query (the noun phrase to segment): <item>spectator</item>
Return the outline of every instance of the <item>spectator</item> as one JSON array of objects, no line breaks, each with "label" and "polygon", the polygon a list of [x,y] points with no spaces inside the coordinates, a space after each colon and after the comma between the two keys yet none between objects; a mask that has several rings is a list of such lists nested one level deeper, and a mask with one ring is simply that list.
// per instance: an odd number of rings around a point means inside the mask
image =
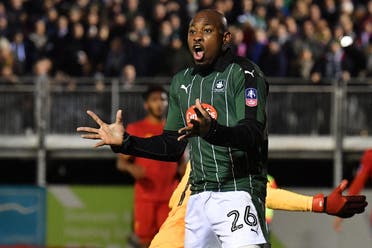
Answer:
[{"label": "spectator", "polygon": [[319,42],[316,38],[316,34],[314,25],[311,21],[307,20],[303,22],[303,32],[301,42],[301,47],[308,47],[311,51],[315,58],[317,59],[322,55],[323,51]]},{"label": "spectator", "polygon": [[264,31],[267,27],[266,19],[267,17],[267,13],[266,8],[265,6],[260,4],[261,5],[257,5],[255,9],[255,14],[256,22],[255,27],[260,29],[264,29]]},{"label": "spectator", "polygon": [[69,19],[72,24],[78,23],[82,21],[82,18],[83,14],[81,10],[78,6],[74,6],[70,9],[69,14]]},{"label": "spectator", "polygon": [[332,34],[330,29],[327,23],[323,20],[322,20],[318,22],[317,31],[317,38],[322,48],[322,51],[324,51],[326,46],[328,46],[332,39]]},{"label": "spectator", "polygon": [[181,26],[181,20],[178,14],[174,13],[169,16],[169,21],[171,25],[172,29],[172,36],[181,37],[182,33]]},{"label": "spectator", "polygon": [[270,19],[269,19],[268,23],[267,34],[268,37],[276,36],[277,35],[277,31],[279,27],[280,23],[280,22],[279,18],[275,17],[274,17]]},{"label": "spectator", "polygon": [[242,8],[242,13],[237,17],[237,21],[241,24],[249,23],[252,27],[256,27],[256,18],[253,13],[253,0],[242,0],[242,4],[241,2]]},{"label": "spectator", "polygon": [[54,58],[58,58],[58,60],[54,60],[55,64],[57,70],[62,70],[66,67],[67,59],[65,55],[66,55],[66,51],[67,49],[65,44],[67,43],[69,34],[68,21],[68,19],[64,16],[59,16],[57,24],[57,30],[56,34],[52,39],[53,47],[51,52],[51,56]]},{"label": "spectator", "polygon": [[214,3],[214,8],[219,12],[223,14],[226,18],[229,24],[230,23],[235,23],[236,19],[234,16],[233,9],[234,4],[233,0],[216,0]]},{"label": "spectator", "polygon": [[161,24],[159,32],[159,39],[158,41],[159,45],[163,46],[164,47],[168,46],[171,40],[173,33],[173,29],[171,23],[168,21],[166,20],[161,23]]},{"label": "spectator", "polygon": [[314,66],[315,61],[314,60],[313,55],[310,49],[306,48],[304,48],[301,53],[299,58],[297,62],[298,64],[298,73],[296,76],[309,80],[311,76],[312,71]]},{"label": "spectator", "polygon": [[198,0],[187,0],[187,6],[186,4],[187,12],[187,16],[189,17],[193,17],[198,9]]},{"label": "spectator", "polygon": [[174,36],[171,40],[169,45],[163,49],[163,51],[161,57],[165,59],[162,63],[160,71],[156,73],[159,76],[170,76],[179,71],[183,69],[184,69],[192,64],[192,60],[190,55],[187,49],[183,46],[183,42],[181,40],[178,36]]},{"label": "spectator", "polygon": [[62,70],[73,76],[82,76],[84,70],[89,62],[87,55],[85,51],[84,28],[81,23],[74,23],[72,30],[72,35],[68,41],[68,45],[65,56],[66,56],[66,66]]},{"label": "spectator", "polygon": [[322,16],[321,11],[319,5],[315,4],[310,5],[309,18],[313,24],[314,23],[316,26],[321,19],[322,21]]},{"label": "spectator", "polygon": [[354,42],[348,46],[343,46],[344,55],[342,59],[342,67],[343,71],[346,71],[350,76],[351,77],[360,77],[365,75],[366,73],[366,67],[367,59],[365,54],[359,49],[358,49],[357,45]]},{"label": "spectator", "polygon": [[271,1],[268,5],[268,17],[270,18],[275,16],[280,18],[281,19],[289,15],[290,13],[288,6],[285,5],[285,1],[283,0],[274,0],[276,1]]},{"label": "spectator", "polygon": [[139,1],[137,0],[126,0],[125,13],[126,18],[129,22],[134,21],[132,20],[141,13],[138,12],[140,12],[138,8],[139,6]]},{"label": "spectator", "polygon": [[14,59],[9,41],[5,38],[0,38],[0,75],[10,82],[15,82],[14,67]]},{"label": "spectator", "polygon": [[137,71],[137,76],[142,77],[151,76],[160,71],[163,64],[158,62],[159,54],[160,50],[153,42],[150,35],[146,34],[141,36],[137,44],[133,48],[135,56],[132,61],[133,61]]},{"label": "spectator", "polygon": [[49,59],[43,58],[35,62],[34,71],[35,75],[39,76],[48,75],[50,72],[52,68],[52,61]]},{"label": "spectator", "polygon": [[151,27],[151,35],[154,40],[158,41],[159,39],[160,29],[161,23],[165,20],[167,13],[167,11],[165,5],[159,2],[157,3],[156,3],[153,9]]},{"label": "spectator", "polygon": [[17,30],[14,35],[11,43],[11,47],[14,57],[14,72],[18,75],[26,74],[26,73],[30,72],[31,66],[34,58],[31,52],[33,49],[30,42],[26,40],[25,39],[23,34],[21,30]]},{"label": "spectator", "polygon": [[121,87],[125,90],[132,88],[134,86],[136,78],[136,69],[133,65],[129,64],[123,67],[121,75]]},{"label": "spectator", "polygon": [[8,19],[10,29],[9,32],[13,32],[15,27],[25,29],[26,27],[25,22],[26,24],[27,18],[27,14],[24,8],[23,4],[24,0],[10,0],[10,4],[8,9],[7,12],[7,21]]},{"label": "spectator", "polygon": [[326,55],[325,73],[325,77],[328,78],[332,78],[337,77],[335,78],[340,78],[342,74],[342,63],[343,51],[339,43],[335,40],[331,42],[330,47]]},{"label": "spectator", "polygon": [[114,14],[113,21],[111,28],[111,33],[113,37],[122,37],[126,34],[128,29],[127,24],[127,20],[124,14],[120,13],[119,13],[115,15]]},{"label": "spectator", "polygon": [[141,36],[149,34],[148,28],[146,26],[146,21],[143,15],[138,15],[133,18],[132,29],[129,33],[128,38],[133,42],[138,42],[140,37]]},{"label": "spectator", "polygon": [[2,2],[0,2],[0,16],[6,16],[6,8],[4,3]]},{"label": "spectator", "polygon": [[234,26],[232,26],[231,28],[230,26],[230,31],[233,37],[232,48],[235,54],[239,56],[246,57],[247,57],[248,51],[248,47],[246,43],[244,43],[244,34],[242,30],[241,29]]},{"label": "spectator", "polygon": [[[27,60],[27,65],[33,60],[47,56],[51,59],[57,72],[63,70],[68,74],[69,60],[65,55],[69,52],[66,45],[72,39],[75,24],[80,23],[84,28],[83,36],[87,42],[84,47],[86,62],[79,72],[72,75],[106,73],[104,66],[109,49],[109,43],[117,37],[123,41],[122,48],[124,62],[112,72],[107,74],[118,76],[124,64],[134,64],[138,70],[138,75],[154,75],[155,68],[145,69],[138,56],[134,56],[134,51],[147,52],[146,59],[158,53],[164,48],[170,48],[180,40],[186,48],[184,32],[187,28],[190,17],[199,9],[214,8],[224,13],[232,25],[238,27],[241,31],[234,31],[239,37],[235,40],[240,40],[243,32],[243,41],[238,43],[241,50],[245,45],[246,53],[239,49],[239,54],[248,56],[257,62],[262,53],[261,49],[265,44],[267,37],[276,37],[284,54],[288,67],[284,76],[295,76],[299,74],[297,62],[304,50],[310,49],[315,65],[315,69],[321,76],[325,75],[326,54],[332,40],[340,41],[346,35],[352,37],[354,44],[351,49],[345,49],[344,67],[348,60],[362,58],[366,61],[369,54],[369,46],[372,34],[372,0],[361,1],[344,0],[339,2],[334,0],[316,1],[299,0],[295,1],[275,0],[271,1],[255,0],[242,0],[238,1],[228,0],[189,0],[185,1],[167,0],[153,1],[141,5],[139,0],[101,1],[84,0],[74,1],[62,1],[40,0],[36,1],[11,0],[0,2],[0,36],[15,42],[14,34],[22,29],[24,43],[30,47],[32,60]],[[24,70],[18,64],[22,59],[22,52],[18,49],[17,54],[14,58],[17,66],[13,69],[13,73],[23,75],[31,71],[30,65]],[[360,71],[355,68],[348,69],[352,76],[369,76],[366,63]],[[352,49],[353,53],[345,52]]]},{"label": "spectator", "polygon": [[249,56],[248,56],[253,62],[258,63],[259,63],[259,59],[260,59],[264,50],[268,43],[268,39],[264,30],[260,29],[257,29],[255,33],[255,41],[252,46],[249,52]]},{"label": "spectator", "polygon": [[8,37],[10,33],[9,30],[8,25],[8,21],[5,15],[0,15],[0,37]]},{"label": "spectator", "polygon": [[312,76],[313,80],[317,80],[319,81],[323,78],[332,78],[334,79],[349,78],[352,72],[352,68],[350,62],[350,56],[346,56],[345,52],[337,40],[332,40],[325,54],[325,56],[317,60],[314,66],[314,73]]},{"label": "spectator", "polygon": [[323,10],[322,16],[327,20],[331,27],[334,27],[336,24],[338,20],[339,13],[339,9],[337,8],[335,0],[325,0],[323,6],[322,10]]},{"label": "spectator", "polygon": [[351,19],[349,15],[345,14],[344,14],[340,16],[340,20],[339,21],[341,26],[343,30],[344,35],[346,35],[352,37],[354,39],[356,38],[356,34],[355,34],[353,21]]},{"label": "spectator", "polygon": [[[360,45],[363,49],[364,48],[368,47],[372,40],[372,16],[371,16],[363,22],[361,32],[359,36],[359,39]],[[372,1],[370,2],[372,3]],[[370,5],[372,6],[372,4]]]},{"label": "spectator", "polygon": [[211,0],[200,0],[199,3],[199,10],[213,8],[213,2],[215,1]]},{"label": "spectator", "polygon": [[86,36],[89,38],[95,38],[98,34],[98,28],[100,21],[98,10],[97,10],[93,8],[93,9],[90,10],[86,19],[87,19],[86,32]]},{"label": "spectator", "polygon": [[110,30],[108,25],[103,25],[99,28],[97,36],[88,36],[87,39],[85,47],[90,61],[92,62],[92,70],[98,72],[103,72],[104,65],[105,59],[106,61],[107,51],[109,46],[109,42]]},{"label": "spectator", "polygon": [[292,16],[295,18],[296,22],[300,25],[302,25],[306,19],[307,20],[309,17],[309,9],[305,0],[299,0],[295,2],[295,5],[292,12]]},{"label": "spectator", "polygon": [[121,69],[125,63],[126,59],[126,55],[123,49],[122,40],[118,37],[116,37],[111,41],[108,54],[106,59],[105,68],[105,76],[110,76],[108,77],[114,76],[118,76]]},{"label": "spectator", "polygon": [[46,31],[49,38],[52,37],[54,37],[56,35],[57,31],[58,14],[57,10],[55,8],[51,8],[47,10],[46,17],[43,18],[46,20]]},{"label": "spectator", "polygon": [[46,26],[45,21],[40,19],[41,20],[36,21],[35,26],[34,32],[32,32],[29,36],[29,38],[32,43],[34,50],[34,55],[35,59],[38,59],[47,55],[48,36],[47,35],[46,30]]},{"label": "spectator", "polygon": [[283,51],[281,48],[279,41],[277,37],[272,37],[269,41],[268,45],[267,46],[263,52],[262,55],[259,60],[259,64],[263,71],[265,75],[275,77],[282,77],[286,75],[287,65],[287,60]]}]

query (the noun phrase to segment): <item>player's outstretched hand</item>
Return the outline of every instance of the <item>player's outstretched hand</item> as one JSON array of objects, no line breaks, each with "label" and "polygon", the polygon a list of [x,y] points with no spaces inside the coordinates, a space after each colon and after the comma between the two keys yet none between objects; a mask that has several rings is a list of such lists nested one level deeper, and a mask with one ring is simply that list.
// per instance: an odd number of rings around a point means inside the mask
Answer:
[{"label": "player's outstretched hand", "polygon": [[122,121],[122,111],[118,110],[116,114],[116,119],[114,123],[108,124],[104,122],[92,111],[88,110],[87,113],[99,126],[99,128],[85,127],[78,127],[77,130],[79,132],[87,132],[87,134],[82,134],[81,137],[87,139],[97,139],[102,141],[95,144],[95,147],[99,147],[105,145],[121,145],[123,141],[123,138],[125,130]]},{"label": "player's outstretched hand", "polygon": [[324,195],[322,194],[315,195],[313,198],[313,212],[324,212],[330,215],[334,215],[343,218],[347,218],[351,217],[355,214],[363,213],[367,204],[365,195],[353,195],[345,196],[341,194],[346,188],[348,182],[347,180],[343,180],[338,187],[333,190],[329,196],[324,197]]},{"label": "player's outstretched hand", "polygon": [[208,112],[207,111],[202,105],[199,99],[196,99],[195,103],[195,107],[194,110],[197,116],[197,118],[195,119],[191,119],[190,122],[192,125],[182,128],[178,130],[178,133],[182,135],[178,137],[178,141],[192,137],[199,136],[204,137],[209,132],[211,125],[212,119]]}]

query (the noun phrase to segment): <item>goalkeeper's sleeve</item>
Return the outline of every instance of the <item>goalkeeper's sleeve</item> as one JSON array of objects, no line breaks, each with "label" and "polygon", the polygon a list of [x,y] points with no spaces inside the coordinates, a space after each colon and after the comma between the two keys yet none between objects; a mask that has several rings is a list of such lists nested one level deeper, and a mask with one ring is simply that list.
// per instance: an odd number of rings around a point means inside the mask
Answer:
[{"label": "goalkeeper's sleeve", "polygon": [[299,194],[286,190],[277,188],[279,189],[272,188],[268,186],[267,188],[266,207],[273,209],[281,210],[296,211],[312,211],[312,207],[313,197]]}]

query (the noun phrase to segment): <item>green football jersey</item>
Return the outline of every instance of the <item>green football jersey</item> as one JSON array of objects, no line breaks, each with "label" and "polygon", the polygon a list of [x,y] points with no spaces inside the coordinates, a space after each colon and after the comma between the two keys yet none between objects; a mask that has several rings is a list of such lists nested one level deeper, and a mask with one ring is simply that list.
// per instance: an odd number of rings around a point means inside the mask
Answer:
[{"label": "green football jersey", "polygon": [[[248,60],[234,56],[229,52],[218,60],[213,69],[209,73],[199,74],[195,68],[188,68],[180,72],[173,77],[170,88],[169,105],[168,115],[165,130],[175,131],[187,125],[186,111],[194,104],[198,97],[202,103],[210,105],[216,110],[212,114],[219,124],[230,127],[236,126],[242,119],[256,120],[266,127],[266,113],[265,109],[268,87],[264,77],[258,66]],[[263,144],[246,151],[231,147],[217,146],[209,143],[200,137],[189,138],[190,161],[192,170],[190,176],[191,189],[193,193],[205,191],[231,191],[244,190],[265,200],[266,190],[267,134],[265,135]]]}]

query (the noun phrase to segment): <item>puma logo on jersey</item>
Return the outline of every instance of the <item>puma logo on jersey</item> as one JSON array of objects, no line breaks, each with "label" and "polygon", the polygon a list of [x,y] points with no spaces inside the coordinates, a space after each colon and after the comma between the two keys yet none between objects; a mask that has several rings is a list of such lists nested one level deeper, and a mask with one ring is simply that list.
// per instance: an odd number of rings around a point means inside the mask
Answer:
[{"label": "puma logo on jersey", "polygon": [[247,74],[252,75],[250,76],[254,77],[254,70],[250,71],[246,70],[244,70],[244,73]]},{"label": "puma logo on jersey", "polygon": [[182,84],[180,88],[185,90],[185,93],[188,94],[188,90],[191,85],[192,84],[190,84],[186,86],[183,84]]}]

